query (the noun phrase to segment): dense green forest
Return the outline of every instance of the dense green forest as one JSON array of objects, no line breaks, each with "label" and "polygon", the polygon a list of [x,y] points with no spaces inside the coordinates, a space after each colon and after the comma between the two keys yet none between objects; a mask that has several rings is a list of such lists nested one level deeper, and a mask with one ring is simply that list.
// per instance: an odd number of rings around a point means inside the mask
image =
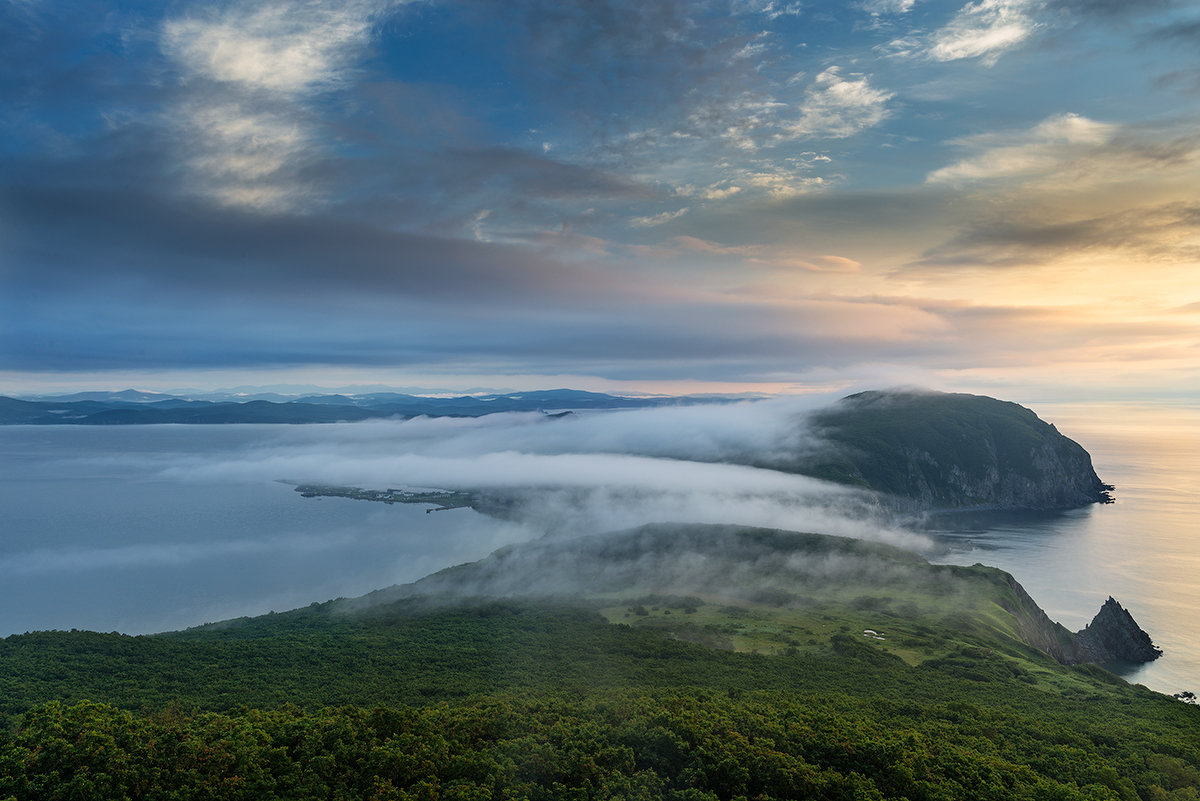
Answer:
[{"label": "dense green forest", "polygon": [[832,481],[865,487],[900,501],[902,507],[920,510],[974,507],[1018,509],[1061,509],[1108,501],[1113,488],[1099,480],[1087,451],[1024,406],[984,396],[917,391],[872,391],[855,394],[813,415],[811,423],[826,444],[809,454],[801,454],[783,467]]},{"label": "dense green forest", "polygon": [[2,653],[10,727],[0,740],[0,798],[353,798],[500,799],[625,798],[629,799],[944,798],[1147,799],[1200,797],[1200,709],[1125,683],[1096,667],[1058,667],[1060,684],[1045,683],[1002,656],[969,647],[914,667],[853,634],[834,635],[827,650],[807,656],[728,652],[668,639],[654,629],[613,625],[582,611],[499,604],[357,623],[338,631],[268,635],[265,629],[212,639],[134,637],[64,632],[8,638]]},{"label": "dense green forest", "polygon": [[[1020,639],[1014,588],[1000,570],[930,566],[899,550],[834,538],[714,526],[681,539],[678,529],[658,526],[576,549],[549,542],[507,551],[404,590],[155,636],[43,631],[0,640],[0,799],[273,799],[910,799],[1200,799],[1200,708],[1133,685],[1094,665],[1065,666]],[[449,595],[446,589],[517,569],[523,553],[530,571],[591,555],[606,565],[693,563],[702,551],[713,561],[704,575],[727,575],[733,564],[760,564],[721,591],[700,581],[695,594],[641,594],[635,571],[620,574],[629,591],[569,601],[551,594],[505,599]],[[819,581],[799,556],[826,566]],[[867,574],[852,556],[869,557],[877,567]],[[776,591],[784,580],[800,584],[790,596]],[[850,567],[830,574],[830,562]]]}]

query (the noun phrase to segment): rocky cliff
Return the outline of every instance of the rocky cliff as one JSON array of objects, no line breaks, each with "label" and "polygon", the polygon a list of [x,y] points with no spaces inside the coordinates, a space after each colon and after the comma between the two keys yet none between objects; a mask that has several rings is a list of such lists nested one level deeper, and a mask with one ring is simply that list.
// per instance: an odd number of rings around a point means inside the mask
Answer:
[{"label": "rocky cliff", "polygon": [[1162,651],[1154,646],[1149,635],[1139,627],[1130,614],[1114,598],[1109,597],[1090,624],[1077,634],[1075,640],[1075,651],[1078,661],[1097,663],[1125,662],[1140,663],[1152,661],[1162,655]]},{"label": "rocky cliff", "polygon": [[1016,580],[1011,575],[1005,574],[1005,579],[1013,595],[1000,604],[1017,619],[1020,639],[1027,644],[1049,655],[1062,664],[1076,664],[1075,635],[1060,624],[1051,620],[1048,616]]},{"label": "rocky cliff", "polygon": [[1016,580],[1006,574],[1006,579],[1012,592],[1011,597],[1001,605],[1017,619],[1021,639],[1027,644],[1048,654],[1062,664],[1080,664],[1143,663],[1152,661],[1162,655],[1162,651],[1153,645],[1150,637],[1115,599],[1109,597],[1090,624],[1082,630],[1073,634],[1060,624],[1053,622],[1027,593]]},{"label": "rocky cliff", "polygon": [[820,478],[866,487],[888,496],[896,507],[909,510],[982,508],[1045,510],[1070,508],[1108,500],[1110,487],[1099,480],[1087,451],[1029,410],[1014,403],[974,395],[908,391],[856,393],[813,417],[813,426],[826,444],[793,468]]}]

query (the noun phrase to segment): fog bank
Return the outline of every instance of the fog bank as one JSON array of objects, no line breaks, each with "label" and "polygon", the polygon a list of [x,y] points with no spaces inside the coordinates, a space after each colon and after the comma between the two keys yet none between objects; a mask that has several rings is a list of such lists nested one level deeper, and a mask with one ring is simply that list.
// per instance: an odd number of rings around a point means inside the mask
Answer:
[{"label": "fog bank", "polygon": [[265,432],[262,443],[230,458],[187,457],[160,465],[162,475],[178,480],[251,482],[274,480],[371,488],[475,489],[506,498],[516,520],[530,528],[530,535],[594,533],[658,522],[739,524],[825,533],[882,541],[918,549],[928,546],[927,539],[887,524],[871,495],[851,488],[777,470],[727,463],[725,459],[767,465],[789,461],[821,444],[805,422],[815,401],[789,398],[737,403],[594,412],[555,417],[540,413],[505,413],[476,418],[422,418],[297,427]]}]

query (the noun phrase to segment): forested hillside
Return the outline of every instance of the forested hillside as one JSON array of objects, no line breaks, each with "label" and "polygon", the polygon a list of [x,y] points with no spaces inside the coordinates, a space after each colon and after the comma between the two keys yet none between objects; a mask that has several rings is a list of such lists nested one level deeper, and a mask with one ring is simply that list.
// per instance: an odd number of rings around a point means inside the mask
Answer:
[{"label": "forested hillside", "polygon": [[812,424],[828,445],[798,458],[791,467],[807,474],[884,493],[905,507],[921,510],[967,508],[1060,509],[1107,501],[1112,487],[1104,484],[1095,473],[1088,451],[1021,405],[983,396],[921,391],[872,391],[852,395],[813,416]]},{"label": "forested hillside", "polygon": [[[833,538],[750,529],[657,527],[585,544],[542,542],[524,555],[541,570],[587,554],[627,568],[605,592],[569,603],[553,593],[488,598],[485,578],[514,570],[521,548],[437,576],[415,587],[152,637],[57,631],[14,636],[0,642],[0,709],[7,723],[0,737],[0,799],[81,798],[684,799],[1188,799],[1200,792],[1200,708],[1128,684],[1097,666],[1065,666],[1021,639],[1020,609],[1004,609],[1016,596],[1005,574],[990,568],[937,568],[889,548]],[[720,588],[699,581],[693,594],[643,595],[638,570],[657,576],[671,559],[694,565],[700,548],[726,558],[676,576],[728,576],[731,564],[753,565]]]}]

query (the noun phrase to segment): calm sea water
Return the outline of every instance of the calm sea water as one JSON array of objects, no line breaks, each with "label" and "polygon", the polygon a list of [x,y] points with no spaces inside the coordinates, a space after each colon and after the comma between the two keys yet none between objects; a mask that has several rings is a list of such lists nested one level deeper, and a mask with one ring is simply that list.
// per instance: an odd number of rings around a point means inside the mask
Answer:
[{"label": "calm sea water", "polygon": [[423,506],[378,504],[337,498],[306,499],[275,479],[222,479],[203,468],[213,462],[236,462],[240,453],[260,455],[264,449],[292,447],[304,432],[293,426],[167,426],[97,427],[0,427],[0,509],[4,509],[0,546],[0,636],[32,630],[73,628],[138,633],[171,630],[236,616],[288,609],[340,596],[353,597],[384,586],[411,581],[447,566],[477,559],[499,547],[529,537],[526,530],[485,518],[468,509],[426,514]]},{"label": "calm sea water", "polygon": [[1200,406],[1121,404],[1053,405],[1033,405],[1034,411],[1090,451],[1100,478],[1116,486],[1115,503],[1074,510],[1060,515],[980,521],[944,536],[956,550],[943,560],[963,564],[982,562],[1011,572],[1048,614],[1074,632],[1084,627],[1110,595],[1118,599],[1165,653],[1160,660],[1122,672],[1126,679],[1163,692],[1200,691],[1200,639],[1195,626],[1200,607]]},{"label": "calm sea water", "polygon": [[[261,614],[413,580],[443,567],[480,558],[498,547],[535,536],[536,532],[462,510],[426,514],[424,506],[379,504],[333,498],[305,499],[280,482],[227,469],[243,455],[260,460],[265,450],[303,448],[316,431],[310,426],[0,427],[0,636],[38,629],[85,629],[139,633],[169,630],[240,615]],[[1166,652],[1161,660],[1128,673],[1127,678],[1164,692],[1200,688],[1200,643],[1192,636],[1193,619],[1200,607],[1200,497],[1194,483],[1200,463],[1200,408],[1102,405],[1042,406],[1034,410],[1089,449],[1101,478],[1117,486],[1117,502],[1053,516],[963,521],[938,536],[950,549],[941,561],[992,564],[1013,573],[1051,616],[1074,631],[1086,625],[1109,594],[1117,598]],[[204,468],[217,463],[237,476]],[[321,438],[335,428],[321,426]]]}]

